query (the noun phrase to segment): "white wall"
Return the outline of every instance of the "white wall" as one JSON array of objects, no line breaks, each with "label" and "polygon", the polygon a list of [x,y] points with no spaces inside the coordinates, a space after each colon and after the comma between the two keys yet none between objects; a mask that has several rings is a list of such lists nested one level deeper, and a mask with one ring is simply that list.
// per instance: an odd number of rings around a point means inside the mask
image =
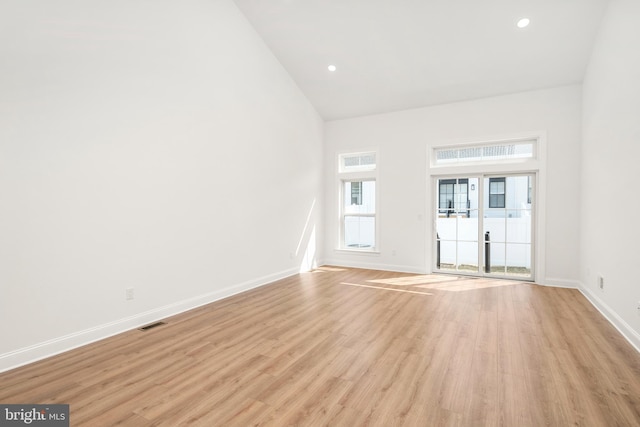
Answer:
[{"label": "white wall", "polygon": [[[434,261],[432,243],[427,237],[427,227],[431,220],[431,213],[426,211],[427,199],[433,197],[428,181],[427,146],[444,144],[461,140],[471,141],[531,132],[546,132],[547,153],[546,158],[546,234],[541,242],[546,266],[544,277],[536,277],[537,282],[567,286],[577,286],[579,273],[578,261],[580,144],[581,118],[581,86],[571,86],[530,92],[351,119],[327,122],[325,126],[325,261],[329,263],[415,272],[429,271]],[[337,153],[378,149],[379,203],[378,219],[380,223],[379,254],[355,254],[338,250],[338,186],[336,172]]]},{"label": "white wall", "polygon": [[[637,267],[640,261],[640,228],[638,221],[640,199],[637,193],[637,184],[640,153],[640,29],[637,24],[640,13],[640,3],[636,0],[612,0],[605,16],[589,65],[584,84],[582,176],[581,279],[582,290],[640,350],[640,312],[637,308],[640,298]],[[598,288],[598,275],[604,278],[604,290]]]},{"label": "white wall", "polygon": [[[3,0],[0,11],[0,370],[27,362],[298,271],[302,264],[313,262],[321,242],[322,172],[322,120],[231,1],[120,0],[99,2],[31,0]],[[125,288],[134,288],[135,300],[125,302]]]}]

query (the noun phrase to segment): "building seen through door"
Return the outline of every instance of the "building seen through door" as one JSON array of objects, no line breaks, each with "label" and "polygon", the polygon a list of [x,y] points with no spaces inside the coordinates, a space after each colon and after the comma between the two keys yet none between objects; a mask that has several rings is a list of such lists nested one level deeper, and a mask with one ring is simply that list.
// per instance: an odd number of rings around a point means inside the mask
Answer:
[{"label": "building seen through door", "polygon": [[451,272],[480,275],[511,276],[521,278],[532,278],[532,240],[533,214],[532,186],[535,175],[513,175],[509,176],[484,176],[452,178],[441,178],[436,180],[437,205],[436,222],[436,271]]}]

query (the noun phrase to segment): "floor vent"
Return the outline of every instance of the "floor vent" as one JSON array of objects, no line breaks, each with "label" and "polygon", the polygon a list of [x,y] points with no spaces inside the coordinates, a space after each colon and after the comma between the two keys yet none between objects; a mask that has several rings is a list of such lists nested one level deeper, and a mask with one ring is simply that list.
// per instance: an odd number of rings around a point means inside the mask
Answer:
[{"label": "floor vent", "polygon": [[166,324],[165,322],[156,322],[139,328],[139,330],[144,331]]}]

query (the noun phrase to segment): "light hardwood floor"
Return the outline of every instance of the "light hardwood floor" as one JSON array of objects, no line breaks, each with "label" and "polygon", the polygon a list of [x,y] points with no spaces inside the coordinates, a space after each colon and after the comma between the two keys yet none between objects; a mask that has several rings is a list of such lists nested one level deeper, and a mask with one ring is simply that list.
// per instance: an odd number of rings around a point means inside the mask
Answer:
[{"label": "light hardwood floor", "polygon": [[69,403],[72,426],[174,426],[191,425],[214,426],[361,426],[640,426],[640,356],[578,291],[516,282],[431,275],[427,276],[365,270],[324,267],[166,319],[167,324],[147,331],[134,330],[0,375],[0,403]]}]

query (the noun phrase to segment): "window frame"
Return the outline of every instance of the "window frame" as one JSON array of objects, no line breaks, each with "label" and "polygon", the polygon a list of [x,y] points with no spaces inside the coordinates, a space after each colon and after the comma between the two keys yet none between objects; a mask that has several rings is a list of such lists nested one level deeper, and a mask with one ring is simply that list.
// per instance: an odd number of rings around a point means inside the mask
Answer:
[{"label": "window frame", "polygon": [[[338,200],[339,232],[337,250],[343,251],[365,253],[379,253],[379,194],[378,175],[379,157],[377,151],[371,150],[359,152],[346,152],[338,154],[338,166],[337,170],[338,192]],[[371,181],[375,182],[375,200],[373,208],[374,213],[348,213],[345,205],[346,195],[346,183],[351,182],[366,182]],[[373,245],[366,247],[359,247],[347,246],[345,240],[345,222],[347,217],[363,217],[374,218],[374,228]],[[366,169],[362,168],[355,168],[350,170],[343,167],[345,158],[353,156],[365,156],[367,155],[373,155],[375,159],[375,164],[371,165],[367,165]],[[363,192],[364,184],[360,188],[360,202],[363,203]],[[352,194],[348,196],[351,198]]]},{"label": "window frame", "polygon": [[[488,209],[506,209],[506,177],[489,177],[488,192]],[[503,184],[501,193],[496,193],[492,192],[492,184],[502,183]],[[495,204],[494,197],[497,198],[502,197],[502,201],[501,206]]]},{"label": "window frame", "polygon": [[[534,247],[533,261],[535,266],[532,276],[532,280],[546,280],[546,258],[543,253],[547,239],[547,222],[545,213],[547,209],[547,130],[533,130],[527,131],[446,139],[426,142],[426,162],[428,166],[427,175],[430,180],[442,177],[464,176],[473,174],[487,176],[504,176],[504,174],[533,174],[532,181],[532,203],[535,207],[532,212],[534,216],[534,224],[532,232]],[[435,158],[437,149],[460,147],[474,147],[484,145],[510,143],[531,140],[534,144],[534,157],[517,161],[504,161],[478,162],[463,164],[457,163],[437,165]],[[434,227],[426,226],[425,230],[426,242],[433,242],[431,249],[425,256],[425,262],[428,267],[427,272],[434,272],[436,247],[436,231]],[[437,221],[437,207],[433,192],[438,188],[434,186],[427,189],[427,209],[429,213],[428,217],[430,221]]]},{"label": "window frame", "polygon": [[[377,169],[378,156],[376,151],[366,151],[362,152],[356,152],[340,153],[338,156],[338,174],[350,174],[362,172],[371,172]],[[360,163],[357,165],[346,165],[346,160],[350,158],[358,158],[359,161],[368,157],[372,157],[374,161],[373,163],[368,163],[364,164]]]},{"label": "window frame", "polygon": [[[535,137],[523,137],[524,138],[498,140],[489,142],[481,142],[441,145],[431,147],[431,157],[430,164],[431,168],[443,168],[460,167],[476,165],[496,165],[529,162],[538,160],[540,155],[539,148],[539,138]],[[519,153],[523,148],[531,152]]]}]

